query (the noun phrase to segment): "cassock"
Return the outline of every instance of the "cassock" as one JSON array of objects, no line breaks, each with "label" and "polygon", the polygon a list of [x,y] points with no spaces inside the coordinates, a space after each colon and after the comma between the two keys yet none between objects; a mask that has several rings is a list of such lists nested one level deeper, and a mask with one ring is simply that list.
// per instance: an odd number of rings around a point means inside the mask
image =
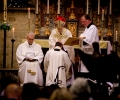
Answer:
[{"label": "cassock", "polygon": [[71,77],[71,73],[69,73],[69,70],[72,63],[69,57],[68,58],[68,54],[62,50],[61,50],[59,46],[56,46],[55,48],[48,51],[47,52],[44,59],[44,69],[47,74],[46,77],[46,86],[49,86],[53,84],[56,84],[55,78],[56,79],[57,77],[59,85],[58,83],[57,85],[62,88],[67,86],[67,84],[66,84],[68,79]]},{"label": "cassock", "polygon": [[[82,35],[86,37],[87,38],[83,39],[82,43],[82,47],[81,48],[84,52],[88,54],[92,54],[93,52],[93,48],[92,43],[95,42],[99,42],[98,30],[96,26],[91,23],[92,24],[90,24],[87,26],[82,34]],[[88,72],[87,73],[89,72],[85,65],[84,66],[83,62],[81,62],[81,72],[86,72],[84,73]]]},{"label": "cassock", "polygon": [[[33,42],[32,46],[31,44],[30,46],[26,40],[25,42],[19,45],[16,52],[16,58],[19,66],[19,70],[18,74],[20,78],[21,84],[27,83],[29,82],[33,82],[41,86],[43,86],[43,76],[42,71],[40,67],[40,65],[43,60],[43,56],[44,56],[40,45],[34,42]],[[23,60],[26,58],[31,58],[36,60],[30,62],[30,61]]]}]

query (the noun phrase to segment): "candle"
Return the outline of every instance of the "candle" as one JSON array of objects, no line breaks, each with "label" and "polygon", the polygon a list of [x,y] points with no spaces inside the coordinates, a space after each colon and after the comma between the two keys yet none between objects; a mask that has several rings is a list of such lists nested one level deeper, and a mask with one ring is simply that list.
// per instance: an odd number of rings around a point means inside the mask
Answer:
[{"label": "candle", "polygon": [[47,0],[47,14],[49,14],[49,0]]},{"label": "candle", "polygon": [[58,14],[60,14],[60,0],[58,0]]},{"label": "candle", "polygon": [[118,32],[116,30],[116,42],[117,40],[117,36]]},{"label": "candle", "polygon": [[104,9],[102,9],[102,22],[104,19]]},{"label": "candle", "polygon": [[38,0],[36,0],[36,9],[35,10],[37,15],[38,13]]},{"label": "candle", "polygon": [[12,37],[14,40],[14,28],[12,28],[13,32]]},{"label": "candle", "polygon": [[98,16],[100,13],[100,0],[98,0]]},{"label": "candle", "polygon": [[28,19],[30,19],[30,8],[28,8]]},{"label": "candle", "polygon": [[110,5],[109,12],[110,16],[112,13],[112,0],[110,0]]},{"label": "candle", "polygon": [[89,1],[87,0],[87,3],[86,14],[88,14],[88,9]]},{"label": "candle", "polygon": [[4,0],[4,21],[8,20],[7,19],[7,0]]}]

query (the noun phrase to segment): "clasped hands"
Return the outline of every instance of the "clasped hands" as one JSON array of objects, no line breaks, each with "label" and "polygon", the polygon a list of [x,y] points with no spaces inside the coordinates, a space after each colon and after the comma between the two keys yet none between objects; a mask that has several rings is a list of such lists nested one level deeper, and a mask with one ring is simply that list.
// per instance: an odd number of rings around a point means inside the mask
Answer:
[{"label": "clasped hands", "polygon": [[34,61],[39,61],[37,59],[27,58],[26,58],[22,61],[27,61],[31,62]]}]

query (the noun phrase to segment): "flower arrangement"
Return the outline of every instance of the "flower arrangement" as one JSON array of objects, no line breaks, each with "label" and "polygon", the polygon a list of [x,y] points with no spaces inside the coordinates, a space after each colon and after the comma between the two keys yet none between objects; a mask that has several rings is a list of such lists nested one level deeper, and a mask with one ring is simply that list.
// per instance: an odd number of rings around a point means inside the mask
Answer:
[{"label": "flower arrangement", "polygon": [[12,25],[6,22],[5,24],[5,22],[1,22],[0,25],[0,30],[9,30],[7,31],[11,30],[12,26]]}]

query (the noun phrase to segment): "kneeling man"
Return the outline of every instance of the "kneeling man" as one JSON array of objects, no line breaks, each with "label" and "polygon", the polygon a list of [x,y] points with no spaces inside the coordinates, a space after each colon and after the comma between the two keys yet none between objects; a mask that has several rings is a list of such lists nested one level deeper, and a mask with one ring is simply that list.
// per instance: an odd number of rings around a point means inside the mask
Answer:
[{"label": "kneeling man", "polygon": [[70,70],[72,62],[71,61],[68,55],[65,51],[62,50],[62,43],[58,42],[56,42],[55,46],[56,47],[48,51],[47,52],[44,59],[44,67],[46,74],[47,72],[46,79],[46,86],[49,86],[53,84],[57,84],[58,86],[62,88],[65,87],[66,89],[67,80],[71,78],[72,74],[69,70]]}]

